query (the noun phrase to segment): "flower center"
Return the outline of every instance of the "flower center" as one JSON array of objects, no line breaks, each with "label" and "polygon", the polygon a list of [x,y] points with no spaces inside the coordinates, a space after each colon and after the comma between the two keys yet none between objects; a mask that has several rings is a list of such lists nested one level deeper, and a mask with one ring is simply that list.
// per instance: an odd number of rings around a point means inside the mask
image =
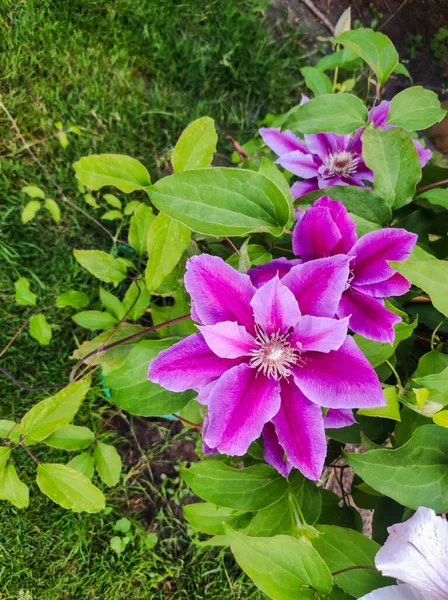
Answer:
[{"label": "flower center", "polygon": [[251,358],[250,362],[250,366],[257,369],[257,373],[261,372],[268,377],[276,379],[286,378],[291,375],[291,367],[300,362],[300,348],[294,349],[288,340],[290,333],[280,334],[279,331],[268,336],[257,324],[256,329],[257,335],[255,340],[257,347],[250,354]]},{"label": "flower center", "polygon": [[352,269],[350,269],[349,274],[347,281],[345,285],[344,291],[348,290],[351,286],[351,283],[355,276],[355,274]]},{"label": "flower center", "polygon": [[358,155],[349,151],[341,151],[330,154],[326,157],[323,162],[324,167],[326,168],[330,176],[349,176],[356,172],[360,159]]}]

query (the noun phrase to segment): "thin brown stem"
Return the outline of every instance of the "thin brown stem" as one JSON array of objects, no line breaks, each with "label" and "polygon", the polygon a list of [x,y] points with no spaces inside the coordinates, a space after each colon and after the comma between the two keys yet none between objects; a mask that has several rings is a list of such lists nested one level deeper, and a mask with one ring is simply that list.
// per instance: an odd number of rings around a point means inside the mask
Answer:
[{"label": "thin brown stem", "polygon": [[334,34],[334,27],[332,24],[325,16],[314,4],[311,0],[302,0],[302,3],[306,5],[314,14],[328,29],[333,36]]},{"label": "thin brown stem", "polygon": [[241,256],[241,254],[240,252],[233,243],[229,237],[225,236],[225,238],[230,245],[238,256]]},{"label": "thin brown stem", "polygon": [[195,423],[190,421],[187,419],[175,413],[172,413],[172,417],[173,416],[182,422],[198,430],[200,430],[202,429],[201,425]]},{"label": "thin brown stem", "polygon": [[427,190],[437,187],[441,185],[448,184],[448,179],[447,179],[431,184],[427,185],[417,189],[417,193],[420,193]]},{"label": "thin brown stem", "polygon": [[51,389],[62,389],[66,386],[62,385],[52,385],[40,386],[34,387],[28,386],[20,382],[14,375],[4,368],[0,366],[0,372],[10,379],[15,385],[21,389],[29,392],[33,392],[46,390]]},{"label": "thin brown stem", "polygon": [[362,569],[371,570],[377,571],[376,567],[371,565],[367,566],[368,565],[364,565],[360,566],[353,566],[342,569],[332,573],[331,574],[333,577],[343,573],[348,572],[352,570]]},{"label": "thin brown stem", "polygon": [[26,444],[23,443],[23,441],[21,441],[20,445],[23,447],[28,454],[33,460],[36,464],[39,464],[39,460],[33,455]]},{"label": "thin brown stem", "polygon": [[9,153],[0,155],[0,158],[9,158],[13,157],[27,149],[34,146],[39,145],[57,137],[59,137],[61,133],[67,133],[65,132],[59,132],[57,133],[52,135],[46,138],[40,139],[26,145],[14,152]]}]

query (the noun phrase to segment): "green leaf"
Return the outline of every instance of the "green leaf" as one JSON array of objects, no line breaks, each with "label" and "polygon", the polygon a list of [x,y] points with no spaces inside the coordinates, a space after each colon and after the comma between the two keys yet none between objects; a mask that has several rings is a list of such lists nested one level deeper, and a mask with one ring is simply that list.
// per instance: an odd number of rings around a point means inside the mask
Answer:
[{"label": "green leaf", "polygon": [[99,442],[96,446],[94,452],[95,467],[103,482],[109,487],[117,485],[120,479],[122,464],[121,459],[115,447],[111,445]]},{"label": "green leaf", "polygon": [[123,305],[126,312],[130,311],[126,319],[132,321],[137,321],[144,315],[150,304],[150,295],[144,283],[140,279],[137,284],[136,280],[132,282],[127,291],[123,300]]},{"label": "green leaf", "polygon": [[215,168],[189,171],[175,174],[158,181],[148,192],[153,203],[161,211],[170,217],[181,222],[192,230],[206,235],[225,236],[244,236],[252,232],[267,232],[279,237],[290,218],[290,200],[270,179],[259,173],[249,170],[226,168]]},{"label": "green leaf", "polygon": [[78,262],[95,277],[104,282],[111,283],[118,283],[124,279],[125,279],[127,269],[125,264],[111,255],[105,252],[97,250],[74,250],[75,257]]},{"label": "green leaf", "polygon": [[62,148],[65,149],[68,147],[69,142],[67,134],[64,132],[60,132],[58,136],[59,142]]},{"label": "green leaf", "polygon": [[21,189],[21,191],[30,197],[34,199],[36,198],[43,199],[45,198],[45,194],[43,190],[37,186],[31,185],[30,186],[26,186]]},{"label": "green leaf", "polygon": [[125,314],[125,310],[123,305],[121,301],[115,296],[100,286],[100,298],[101,302],[107,311],[112,315],[118,320],[122,320]]},{"label": "green leaf", "polygon": [[92,310],[90,311],[82,311],[72,316],[73,321],[82,327],[93,330],[110,328],[117,324],[117,320],[114,316],[107,312]]},{"label": "green leaf", "polygon": [[351,27],[351,6],[344,11],[336,24],[334,31],[334,37],[336,38],[340,35],[346,31],[350,31]]},{"label": "green leaf", "polygon": [[115,186],[123,192],[128,193],[138,190],[144,189],[151,185],[150,175],[144,166],[137,160],[126,155],[112,154],[102,154],[83,157],[78,162],[73,165],[75,170],[77,179],[84,185],[93,190],[97,190],[107,185]]},{"label": "green leaf", "polygon": [[215,129],[214,120],[209,117],[203,117],[191,122],[181,135],[173,151],[172,158],[173,171],[178,172],[208,167],[212,160],[216,147],[218,137]]},{"label": "green leaf", "polygon": [[235,469],[219,461],[206,461],[193,464],[189,469],[183,468],[181,470],[183,477],[196,494],[205,500],[221,506],[244,511],[258,511],[276,502],[285,495],[288,485],[287,480],[266,464],[260,464],[242,469]]},{"label": "green leaf", "polygon": [[188,504],[183,507],[184,518],[195,528],[204,533],[211,535],[224,535],[224,523],[231,525],[233,528],[238,529],[246,525],[250,514],[224,507],[220,507],[214,504],[206,502],[202,503]]},{"label": "green leaf", "polygon": [[151,208],[143,203],[139,204],[130,220],[130,226],[128,238],[129,243],[139,256],[143,255],[146,250],[147,246],[148,231],[149,231],[151,225],[156,218]]},{"label": "green leaf", "polygon": [[374,173],[374,191],[383,198],[390,207],[396,209],[401,207],[410,202],[415,195],[416,185],[421,180],[421,168],[416,149],[411,140],[404,131],[398,128],[387,129],[368,127],[362,135],[363,151],[363,158],[366,164]]},{"label": "green leaf", "polygon": [[[249,244],[247,247],[247,252],[251,265],[257,265],[264,264],[272,260],[272,255],[265,247],[258,244]],[[225,261],[236,269],[238,269],[239,259],[240,258],[235,252]]]},{"label": "green leaf", "polygon": [[107,220],[111,221],[115,220],[122,219],[123,215],[119,210],[110,210],[112,211],[108,211],[101,216],[101,220]]},{"label": "green leaf", "polygon": [[386,405],[382,407],[358,410],[358,413],[366,416],[379,417],[390,419],[397,421],[401,421],[400,412],[400,406],[397,391],[395,387],[390,387],[383,390],[384,397],[386,401]]},{"label": "green leaf", "polygon": [[430,507],[438,513],[447,512],[448,506],[448,437],[442,428],[435,425],[424,425],[415,430],[410,440],[397,450],[373,450],[363,454],[349,453],[345,455],[349,464],[360,477],[374,489],[392,498],[401,504],[410,508],[416,509],[420,506]]},{"label": "green leaf", "polygon": [[442,120],[447,112],[442,109],[437,95],[432,91],[426,89],[421,86],[415,86],[404,90],[394,96],[391,102],[387,120],[387,124],[399,126],[408,131],[424,130]]},{"label": "green leaf", "polygon": [[50,343],[52,336],[52,330],[45,316],[41,313],[31,316],[29,325],[30,329],[30,333],[32,337],[38,341],[42,345],[47,345]]},{"label": "green leaf", "polygon": [[59,223],[61,218],[61,212],[59,206],[53,199],[49,198],[45,199],[45,207],[50,213],[53,219],[56,223]]},{"label": "green leaf", "polygon": [[123,533],[127,533],[131,530],[132,524],[130,520],[124,517],[118,520],[117,520],[115,524],[114,525],[114,530]]},{"label": "green leaf", "polygon": [[408,260],[404,262],[390,262],[391,267],[403,275],[415,285],[425,291],[430,297],[434,307],[446,316],[448,316],[448,262],[439,260],[418,247],[415,247]]},{"label": "green leaf", "polygon": [[67,464],[67,466],[80,472],[90,479],[92,479],[94,472],[94,459],[93,455],[88,452],[84,452],[71,459]]},{"label": "green leaf", "polygon": [[91,194],[85,194],[84,197],[85,202],[90,206],[96,209],[101,207],[100,206],[95,199]]},{"label": "green leaf", "polygon": [[106,202],[111,206],[121,211],[122,207],[122,203],[121,202],[115,195],[111,194],[104,194],[103,197]]},{"label": "green leaf", "polygon": [[81,512],[96,513],[105,509],[105,498],[100,489],[93,485],[86,475],[81,472],[66,465],[58,464],[45,463],[40,463],[37,468],[37,484],[40,490],[52,500],[64,508],[69,509],[75,512]]},{"label": "green leaf", "polygon": [[10,438],[13,443],[18,442],[20,438],[20,434],[17,425],[14,421],[8,420],[0,420],[0,437],[4,439]]},{"label": "green leaf", "polygon": [[118,556],[122,554],[125,550],[127,545],[127,543],[124,538],[117,536],[113,536],[110,540],[109,544],[111,548]]},{"label": "green leaf", "polygon": [[[325,561],[330,571],[333,572],[355,566],[368,566],[375,567],[374,558],[380,547],[376,542],[351,529],[330,525],[317,525],[317,529],[322,535],[311,540],[313,546]],[[335,583],[349,594],[358,598],[378,588],[393,584],[393,580],[384,577],[377,571],[365,569],[356,569],[334,576]]]},{"label": "green leaf", "polygon": [[345,93],[337,94],[325,94],[317,97],[309,101],[290,110],[286,117],[284,128],[288,129],[292,128],[306,134],[314,134],[324,132],[332,132],[343,135],[351,133],[366,125],[368,115],[368,111],[366,107],[360,99],[353,95]]},{"label": "green leaf", "polygon": [[408,70],[402,63],[398,63],[394,69],[393,71],[394,73],[403,75],[409,79],[412,85],[412,78]]},{"label": "green leaf", "polygon": [[40,209],[42,205],[39,200],[32,200],[26,204],[22,211],[21,217],[23,225],[32,220]]},{"label": "green leaf", "polygon": [[20,434],[36,441],[42,441],[57,429],[68,424],[73,419],[86,395],[91,383],[91,377],[86,378],[86,379],[74,382],[53,396],[46,399],[33,406],[23,417],[20,424]]},{"label": "green leaf", "polygon": [[25,278],[23,277],[15,282],[15,299],[18,304],[24,306],[36,306],[36,295],[30,291],[30,282]]},{"label": "green leaf", "polygon": [[383,225],[390,221],[392,214],[390,206],[377,194],[366,188],[351,186],[332,186],[328,188],[307,194],[300,198],[299,204],[313,202],[323,196],[328,196],[343,203],[349,212],[370,222]]},{"label": "green leaf", "polygon": [[291,211],[293,211],[293,199],[290,191],[290,187],[288,182],[285,176],[277,166],[271,161],[267,157],[262,157],[259,170],[259,173],[269,178],[283,193],[290,203],[291,207]]},{"label": "green leaf", "polygon": [[300,71],[305,80],[306,85],[314,94],[316,96],[327,94],[331,94],[333,86],[331,81],[327,75],[320,70],[314,67],[303,67]]},{"label": "green leaf", "polygon": [[71,425],[66,425],[56,430],[47,438],[43,441],[46,445],[51,447],[70,451],[75,450],[81,450],[90,446],[94,438],[94,434],[88,427]]},{"label": "green leaf", "polygon": [[411,323],[409,324],[402,321],[394,325],[395,335],[395,339],[394,344],[384,343],[373,341],[365,338],[357,334],[353,336],[357,344],[372,366],[375,368],[382,364],[393,355],[400,342],[410,337],[418,324],[418,320],[416,319]]},{"label": "green leaf", "polygon": [[434,423],[442,427],[448,428],[448,410],[444,410],[437,413],[433,416],[433,419]]},{"label": "green leaf", "polygon": [[349,70],[354,70],[363,66],[362,60],[358,55],[358,54],[346,47],[331,54],[329,54],[320,59],[315,67],[322,71],[329,70],[333,70],[339,67]]},{"label": "green leaf", "polygon": [[299,598],[315,599],[317,594],[327,595],[332,589],[332,579],[330,571],[322,559],[309,543],[289,536],[280,535],[275,537],[261,538],[249,537],[226,526],[226,534],[229,538],[232,552],[239,565],[262,591],[275,600],[295,600]]},{"label": "green leaf", "polygon": [[168,276],[178,263],[181,258],[183,253],[188,247],[190,243],[190,229],[182,224],[161,213],[155,219],[149,228],[147,238],[147,249],[149,257],[145,272],[145,279],[147,288],[150,292],[156,290],[164,280]]},{"label": "green leaf", "polygon": [[142,204],[140,201],[135,201],[135,200],[130,202],[125,206],[124,213],[124,214],[128,216],[133,214],[138,207]]},{"label": "green leaf", "polygon": [[0,449],[0,477],[2,476],[6,465],[9,458],[11,454],[11,450],[10,448],[5,446],[1,446]]},{"label": "green leaf", "polygon": [[56,301],[56,306],[59,308],[70,307],[78,309],[84,308],[88,306],[90,302],[90,300],[87,294],[83,292],[72,290],[70,290],[57,297]]},{"label": "green leaf", "polygon": [[418,195],[417,199],[423,198],[432,204],[440,206],[448,210],[448,188],[434,188],[436,189],[431,189],[424,192]]},{"label": "green leaf", "polygon": [[186,392],[180,394],[171,392],[148,380],[147,376],[149,363],[163,350],[167,349],[177,340],[166,339],[164,340],[151,340],[139,342],[128,354],[124,365],[107,376],[104,382],[105,387],[111,388],[112,400],[121,408],[132,414],[143,416],[162,416],[175,412],[187,404],[194,393]]},{"label": "green leaf", "polygon": [[[278,534],[292,534],[299,538],[308,525],[313,525],[318,519],[320,515],[322,504],[320,493],[314,482],[307,479],[295,470],[288,478],[285,493],[277,502],[257,512],[248,530],[250,536],[270,536]],[[304,518],[305,523],[298,523],[296,514]]]},{"label": "green leaf", "polygon": [[391,40],[384,34],[365,28],[359,28],[359,29],[348,31],[338,36],[337,42],[349,48],[364,60],[370,67],[375,74],[380,84],[384,83],[396,67],[399,61],[399,56]]},{"label": "green leaf", "polygon": [[11,464],[7,464],[0,478],[0,499],[9,501],[17,508],[21,509],[29,506],[29,487],[19,479],[15,466]]},{"label": "green leaf", "polygon": [[[179,288],[174,295],[174,305],[158,306],[155,304],[151,304],[151,314],[154,324],[158,324],[189,314],[191,309],[188,300],[186,292],[184,288]],[[158,329],[158,333],[161,337],[170,336],[185,336],[198,331],[191,318],[186,320]]]}]

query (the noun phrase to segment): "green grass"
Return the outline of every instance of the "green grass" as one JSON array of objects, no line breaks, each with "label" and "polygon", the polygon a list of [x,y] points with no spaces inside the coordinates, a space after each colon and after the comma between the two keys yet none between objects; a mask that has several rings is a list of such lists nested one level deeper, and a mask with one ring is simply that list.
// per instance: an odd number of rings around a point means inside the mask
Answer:
[{"label": "green grass", "polygon": [[[72,163],[87,153],[120,152],[136,157],[148,167],[154,180],[168,172],[170,152],[180,132],[193,119],[206,114],[215,119],[220,138],[218,160],[227,165],[232,148],[224,139],[229,134],[242,141],[253,135],[267,112],[282,112],[299,101],[302,34],[283,16],[267,17],[265,0],[72,0],[68,2],[44,0],[4,0],[0,7],[0,95],[29,142],[47,138],[57,132],[55,123],[61,121],[66,129],[75,123],[84,130],[81,137],[69,133],[70,144],[65,151],[56,138],[35,146],[35,152],[70,198],[97,215],[83,200],[73,175]],[[27,456],[18,455],[16,463],[23,479],[31,486],[31,507],[24,512],[0,502],[0,591],[4,599],[18,599],[20,590],[29,590],[34,599],[203,598],[229,600],[261,597],[226,552],[195,546],[178,507],[189,493],[178,477],[154,486],[140,477],[129,487],[120,486],[107,495],[113,510],[109,515],[73,515],[41,496],[33,481],[34,465]],[[83,289],[95,298],[98,285],[74,261],[73,248],[111,249],[110,239],[88,220],[62,204],[57,193],[25,151],[0,161],[0,349],[34,309],[14,305],[14,281],[23,275],[30,280],[40,307],[52,305],[57,295],[70,288]],[[51,309],[46,313],[53,327],[53,339],[49,347],[40,346],[24,331],[1,360],[1,365],[29,386],[67,382],[72,363],[68,356],[88,335],[71,321],[72,311]],[[136,540],[119,559],[108,546],[115,520],[125,515],[142,526],[158,532],[161,539],[154,550],[145,549]],[[39,185],[62,205],[62,222],[57,226],[42,210],[30,224],[22,225],[19,214],[27,200],[20,189],[31,182]],[[0,418],[20,418],[30,406],[52,392],[23,392],[0,373],[2,399]],[[97,384],[76,421],[97,430],[113,410]],[[0,110],[0,155],[17,152],[22,146],[5,115]],[[64,454],[44,449],[35,451],[45,460],[64,461]],[[126,461],[132,450],[128,440],[116,437]],[[164,449],[158,445],[145,450],[152,459]],[[157,514],[148,515],[147,508],[156,497]]]}]

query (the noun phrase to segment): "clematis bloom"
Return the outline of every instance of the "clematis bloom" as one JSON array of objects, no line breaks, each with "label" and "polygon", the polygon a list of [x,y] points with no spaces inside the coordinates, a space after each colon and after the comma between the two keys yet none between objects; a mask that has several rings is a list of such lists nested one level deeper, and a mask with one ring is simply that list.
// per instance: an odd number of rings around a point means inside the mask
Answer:
[{"label": "clematis bloom", "polygon": [[309,479],[317,480],[321,474],[326,453],[326,445],[322,407],[329,408],[327,418],[339,420],[356,407],[375,407],[384,405],[383,393],[377,375],[347,332],[348,319],[334,318],[349,272],[349,257],[340,255],[293,266],[281,282],[277,275],[256,289],[248,275],[239,273],[218,257],[203,255],[188,259],[185,286],[192,299],[192,317],[198,324],[199,333],[193,334],[163,352],[150,364],[148,376],[150,380],[172,391],[179,392],[191,389],[198,391],[198,401],[208,405],[208,418],[202,434],[207,450],[240,456],[246,453],[250,444],[263,433],[266,460],[286,476],[294,465]]},{"label": "clematis bloom", "polygon": [[[411,284],[406,278],[390,267],[387,261],[405,261],[414,247],[418,236],[403,229],[395,228],[387,228],[370,232],[358,239],[355,222],[350,217],[344,205],[325,196],[319,199],[303,213],[299,213],[292,240],[294,253],[305,262],[320,258],[343,254],[349,258],[350,262],[349,276],[336,313],[339,318],[349,318],[349,327],[355,332],[373,341],[393,343],[395,338],[394,324],[401,321],[400,317],[385,308],[383,298],[393,296],[401,296],[409,290]],[[250,276],[258,280],[263,277],[267,277],[268,266],[262,265],[249,271]],[[282,274],[288,267],[283,262]]]},{"label": "clematis bloom", "polygon": [[396,524],[388,528],[389,536],[384,545],[377,554],[375,560],[376,567],[386,576],[394,577],[402,583],[398,585],[381,588],[364,596],[359,600],[446,600],[448,596],[448,522],[435,514],[433,510],[421,506],[410,519],[403,523]]}]

